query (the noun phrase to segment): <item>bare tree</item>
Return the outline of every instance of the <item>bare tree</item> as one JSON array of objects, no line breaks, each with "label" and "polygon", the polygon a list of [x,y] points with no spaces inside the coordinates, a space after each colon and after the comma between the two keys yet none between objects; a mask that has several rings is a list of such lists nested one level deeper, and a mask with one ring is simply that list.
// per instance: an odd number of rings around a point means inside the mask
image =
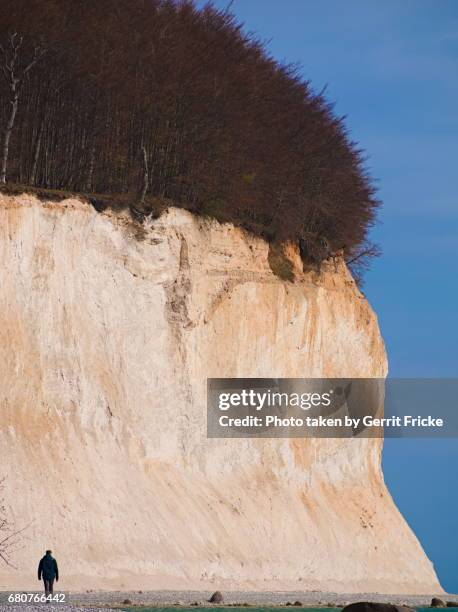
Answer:
[{"label": "bare tree", "polygon": [[46,53],[44,47],[40,45],[35,45],[32,59],[21,68],[20,55],[21,49],[23,42],[23,37],[14,32],[10,34],[6,45],[0,45],[0,50],[3,55],[3,59],[2,72],[7,84],[9,90],[11,107],[6,124],[1,155],[0,172],[0,183],[6,184],[6,178],[10,140],[18,109],[20,92],[25,78],[39,60]]},{"label": "bare tree", "polygon": [[26,529],[15,529],[13,524],[9,521],[3,499],[1,496],[3,492],[5,478],[1,478],[0,481],[0,560],[6,564],[12,566],[11,556],[20,539],[21,533]]},{"label": "bare tree", "polygon": [[40,123],[35,143],[32,167],[30,175],[30,184],[35,186],[36,181],[38,164],[41,148],[44,131],[45,122],[43,118]]},{"label": "bare tree", "polygon": [[368,269],[372,260],[381,255],[380,247],[376,244],[365,242],[357,247],[349,258],[345,258],[345,262],[352,274],[357,284],[361,287],[363,286],[363,278],[364,274]]},{"label": "bare tree", "polygon": [[145,146],[142,147],[143,165],[143,182],[142,189],[139,200],[139,205],[143,206],[148,189],[149,185],[149,173],[148,160],[147,151]]}]

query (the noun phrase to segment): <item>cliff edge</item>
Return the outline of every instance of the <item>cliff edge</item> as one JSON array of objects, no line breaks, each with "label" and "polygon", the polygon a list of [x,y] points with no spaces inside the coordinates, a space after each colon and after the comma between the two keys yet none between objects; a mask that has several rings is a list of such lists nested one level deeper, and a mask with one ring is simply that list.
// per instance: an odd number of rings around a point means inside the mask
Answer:
[{"label": "cliff edge", "polygon": [[25,195],[18,197],[0,196],[0,283],[1,472],[6,478],[6,506],[17,527],[27,527],[14,559],[15,568],[0,566],[0,588],[36,588],[36,563],[46,548],[52,548],[60,562],[61,589],[185,589],[322,590],[348,592],[430,593],[441,591],[431,563],[395,506],[385,486],[380,464],[381,440],[364,439],[211,440],[206,438],[206,378],[216,377],[383,377],[387,369],[385,352],[375,316],[341,261],[330,263],[320,276],[302,273],[296,257],[296,282],[281,281],[269,268],[267,243],[229,225],[198,219],[183,210],[171,209],[144,229],[142,237],[126,215],[96,211],[89,205],[72,198],[56,204]]}]

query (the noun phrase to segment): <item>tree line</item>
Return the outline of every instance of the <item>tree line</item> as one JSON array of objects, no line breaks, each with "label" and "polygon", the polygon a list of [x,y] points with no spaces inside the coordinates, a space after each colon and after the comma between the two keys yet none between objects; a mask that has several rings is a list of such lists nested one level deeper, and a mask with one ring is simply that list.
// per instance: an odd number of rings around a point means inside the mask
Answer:
[{"label": "tree line", "polygon": [[261,42],[244,30],[231,13],[208,6],[198,10],[191,1],[161,0],[96,0],[2,0],[0,11],[0,60],[2,72],[0,87],[0,125],[2,129],[0,180],[39,187],[91,193],[131,193],[133,204],[147,213],[149,198],[165,198],[182,207],[240,225],[271,241],[292,240],[300,244],[304,259],[320,261],[334,251],[344,248],[347,259],[363,266],[375,251],[366,238],[379,204],[361,152],[348,135],[343,118],[337,117],[323,93],[316,93],[293,65],[283,65],[271,57]]}]

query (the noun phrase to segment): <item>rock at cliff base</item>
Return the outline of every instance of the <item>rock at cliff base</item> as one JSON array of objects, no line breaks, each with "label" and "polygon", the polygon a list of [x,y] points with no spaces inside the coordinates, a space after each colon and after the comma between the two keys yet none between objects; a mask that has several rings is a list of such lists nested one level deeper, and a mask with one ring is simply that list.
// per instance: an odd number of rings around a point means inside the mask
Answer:
[{"label": "rock at cliff base", "polygon": [[349,605],[343,608],[342,612],[414,612],[413,609],[407,606],[399,606],[391,604],[384,603],[368,602],[357,602]]},{"label": "rock at cliff base", "polygon": [[213,593],[209,600],[210,603],[214,603],[218,604],[223,602],[223,596],[221,592],[219,591],[217,591]]},{"label": "rock at cliff base", "polygon": [[439,598],[434,597],[431,601],[431,607],[445,607],[446,605],[444,601]]},{"label": "rock at cliff base", "polygon": [[446,604],[447,607],[457,607],[458,609],[458,601],[447,601]]}]

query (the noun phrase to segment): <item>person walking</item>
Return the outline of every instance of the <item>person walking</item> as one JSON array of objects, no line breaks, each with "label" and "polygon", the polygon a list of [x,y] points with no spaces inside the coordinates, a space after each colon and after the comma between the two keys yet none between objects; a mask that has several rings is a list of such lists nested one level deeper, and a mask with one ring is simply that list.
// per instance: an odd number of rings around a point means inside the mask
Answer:
[{"label": "person walking", "polygon": [[41,580],[43,578],[45,594],[47,596],[53,593],[53,586],[54,580],[58,581],[59,577],[58,566],[56,561],[52,555],[52,550],[47,550],[45,555],[41,559],[39,563],[38,570],[38,580]]}]

